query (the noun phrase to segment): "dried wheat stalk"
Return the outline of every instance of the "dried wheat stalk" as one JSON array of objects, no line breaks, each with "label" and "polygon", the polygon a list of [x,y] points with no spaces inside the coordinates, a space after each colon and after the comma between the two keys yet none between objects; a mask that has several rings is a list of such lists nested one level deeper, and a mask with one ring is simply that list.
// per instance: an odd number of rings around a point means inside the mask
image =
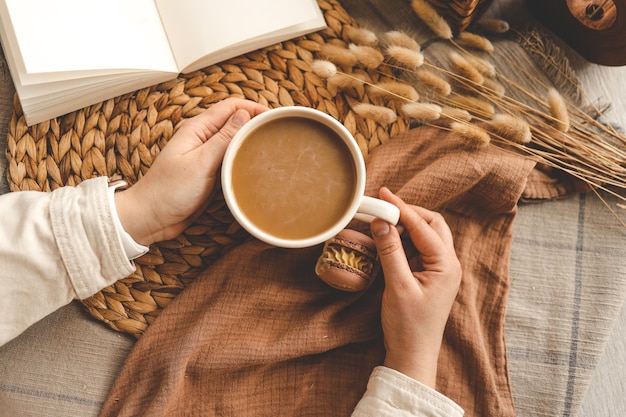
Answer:
[{"label": "dried wheat stalk", "polygon": [[[453,36],[449,26],[425,0],[412,0],[413,9],[434,34],[450,43],[457,50],[449,55],[448,66],[434,64],[424,56],[419,44],[401,31],[387,32],[378,43],[384,57],[378,66],[368,68],[391,69],[397,76],[397,82],[387,85],[372,85],[333,66],[332,59],[327,62],[326,72],[349,77],[352,83],[363,83],[378,96],[405,102],[400,106],[394,106],[392,110],[416,123],[426,124],[453,131],[467,139],[468,147],[479,148],[490,143],[520,152],[538,162],[563,171],[584,182],[593,190],[604,190],[626,201],[626,137],[614,129],[599,122],[573,103],[569,102],[552,86],[544,86],[547,93],[543,98],[535,95],[497,71],[493,64],[484,57],[497,52],[489,39],[478,34],[463,32]],[[386,107],[379,105],[355,110],[361,116],[385,124],[396,120]],[[348,57],[349,49],[339,47],[335,52],[342,57],[339,64],[348,65],[350,73],[357,73],[358,61]],[[491,33],[501,33],[509,29],[508,23],[491,19],[481,26]],[[528,98],[532,105],[514,99],[506,91],[514,91]],[[312,68],[321,78],[325,78],[325,73]],[[376,48],[370,35],[368,48]],[[416,91],[410,94],[401,91]]]}]

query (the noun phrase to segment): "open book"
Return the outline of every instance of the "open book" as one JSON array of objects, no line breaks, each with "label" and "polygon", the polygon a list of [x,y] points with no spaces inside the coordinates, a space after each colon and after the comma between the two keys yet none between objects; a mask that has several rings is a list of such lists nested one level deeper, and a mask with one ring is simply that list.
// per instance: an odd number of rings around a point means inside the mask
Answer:
[{"label": "open book", "polygon": [[187,73],[235,56],[324,28],[326,24],[316,0],[0,0],[0,37],[27,123],[31,125],[131,91],[172,79],[180,73]]}]

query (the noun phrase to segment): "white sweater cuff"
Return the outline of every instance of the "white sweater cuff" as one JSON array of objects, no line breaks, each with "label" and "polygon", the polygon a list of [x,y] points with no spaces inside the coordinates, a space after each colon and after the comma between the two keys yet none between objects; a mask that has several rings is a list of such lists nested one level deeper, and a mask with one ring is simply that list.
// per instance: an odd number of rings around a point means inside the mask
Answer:
[{"label": "white sweater cuff", "polygon": [[464,413],[463,409],[447,397],[431,388],[397,371],[380,365],[374,369],[368,382],[367,390],[355,409],[353,417],[371,416],[384,417],[388,416],[401,417],[418,416],[441,417],[462,417]]},{"label": "white sweater cuff", "polygon": [[127,186],[127,183],[123,181],[118,181],[110,185],[108,189],[108,198],[113,222],[121,238],[124,250],[129,260],[133,260],[143,255],[149,251],[149,247],[138,244],[124,229],[118,215],[114,196],[116,189],[123,186]]},{"label": "white sweater cuff", "polygon": [[76,187],[62,187],[51,193],[49,207],[50,223],[58,250],[68,276],[73,286],[77,298],[82,299],[90,296],[121,278],[130,275],[135,269],[123,249],[120,236],[113,224],[113,214],[108,203],[107,180],[104,176],[84,181]]}]

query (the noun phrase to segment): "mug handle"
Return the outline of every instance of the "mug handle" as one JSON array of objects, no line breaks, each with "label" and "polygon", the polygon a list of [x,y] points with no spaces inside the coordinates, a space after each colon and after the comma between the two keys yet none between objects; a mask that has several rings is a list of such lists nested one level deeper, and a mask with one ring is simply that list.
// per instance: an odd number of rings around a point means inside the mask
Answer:
[{"label": "mug handle", "polygon": [[379,218],[393,225],[397,224],[399,220],[400,212],[398,207],[386,201],[368,196],[363,196],[357,212],[354,217],[359,220],[370,223],[376,218]]}]

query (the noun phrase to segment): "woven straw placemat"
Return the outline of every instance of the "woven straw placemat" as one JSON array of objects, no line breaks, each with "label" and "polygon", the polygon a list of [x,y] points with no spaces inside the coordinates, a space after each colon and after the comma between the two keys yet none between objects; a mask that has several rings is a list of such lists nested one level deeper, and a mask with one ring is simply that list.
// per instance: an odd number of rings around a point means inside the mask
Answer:
[{"label": "woven straw placemat", "polygon": [[[329,28],[316,33],[253,52],[155,86],[117,97],[40,124],[28,127],[16,97],[7,139],[8,181],[11,191],[26,190],[49,191],[65,185],[74,186],[84,180],[98,176],[108,176],[112,179],[122,178],[133,184],[148,170],[154,159],[176,130],[180,122],[201,112],[212,104],[229,97],[246,98],[272,107],[299,105],[317,108],[337,118],[352,132],[364,155],[394,135],[407,129],[407,122],[401,118],[390,124],[383,125],[362,118],[351,110],[355,103],[379,103],[380,98],[369,98],[364,87],[343,90],[341,94],[331,93],[322,79],[312,72],[310,66],[324,44],[329,43],[345,46],[350,42],[350,33],[358,25],[335,0],[319,0]],[[148,254],[136,260],[137,272],[82,302],[93,317],[106,323],[113,329],[137,335],[141,334],[160,312],[194,277],[227,250],[247,237],[231,216],[219,192],[207,211],[177,239],[152,245]],[[358,73],[374,82],[387,78],[390,74],[375,70],[360,69]]]}]

